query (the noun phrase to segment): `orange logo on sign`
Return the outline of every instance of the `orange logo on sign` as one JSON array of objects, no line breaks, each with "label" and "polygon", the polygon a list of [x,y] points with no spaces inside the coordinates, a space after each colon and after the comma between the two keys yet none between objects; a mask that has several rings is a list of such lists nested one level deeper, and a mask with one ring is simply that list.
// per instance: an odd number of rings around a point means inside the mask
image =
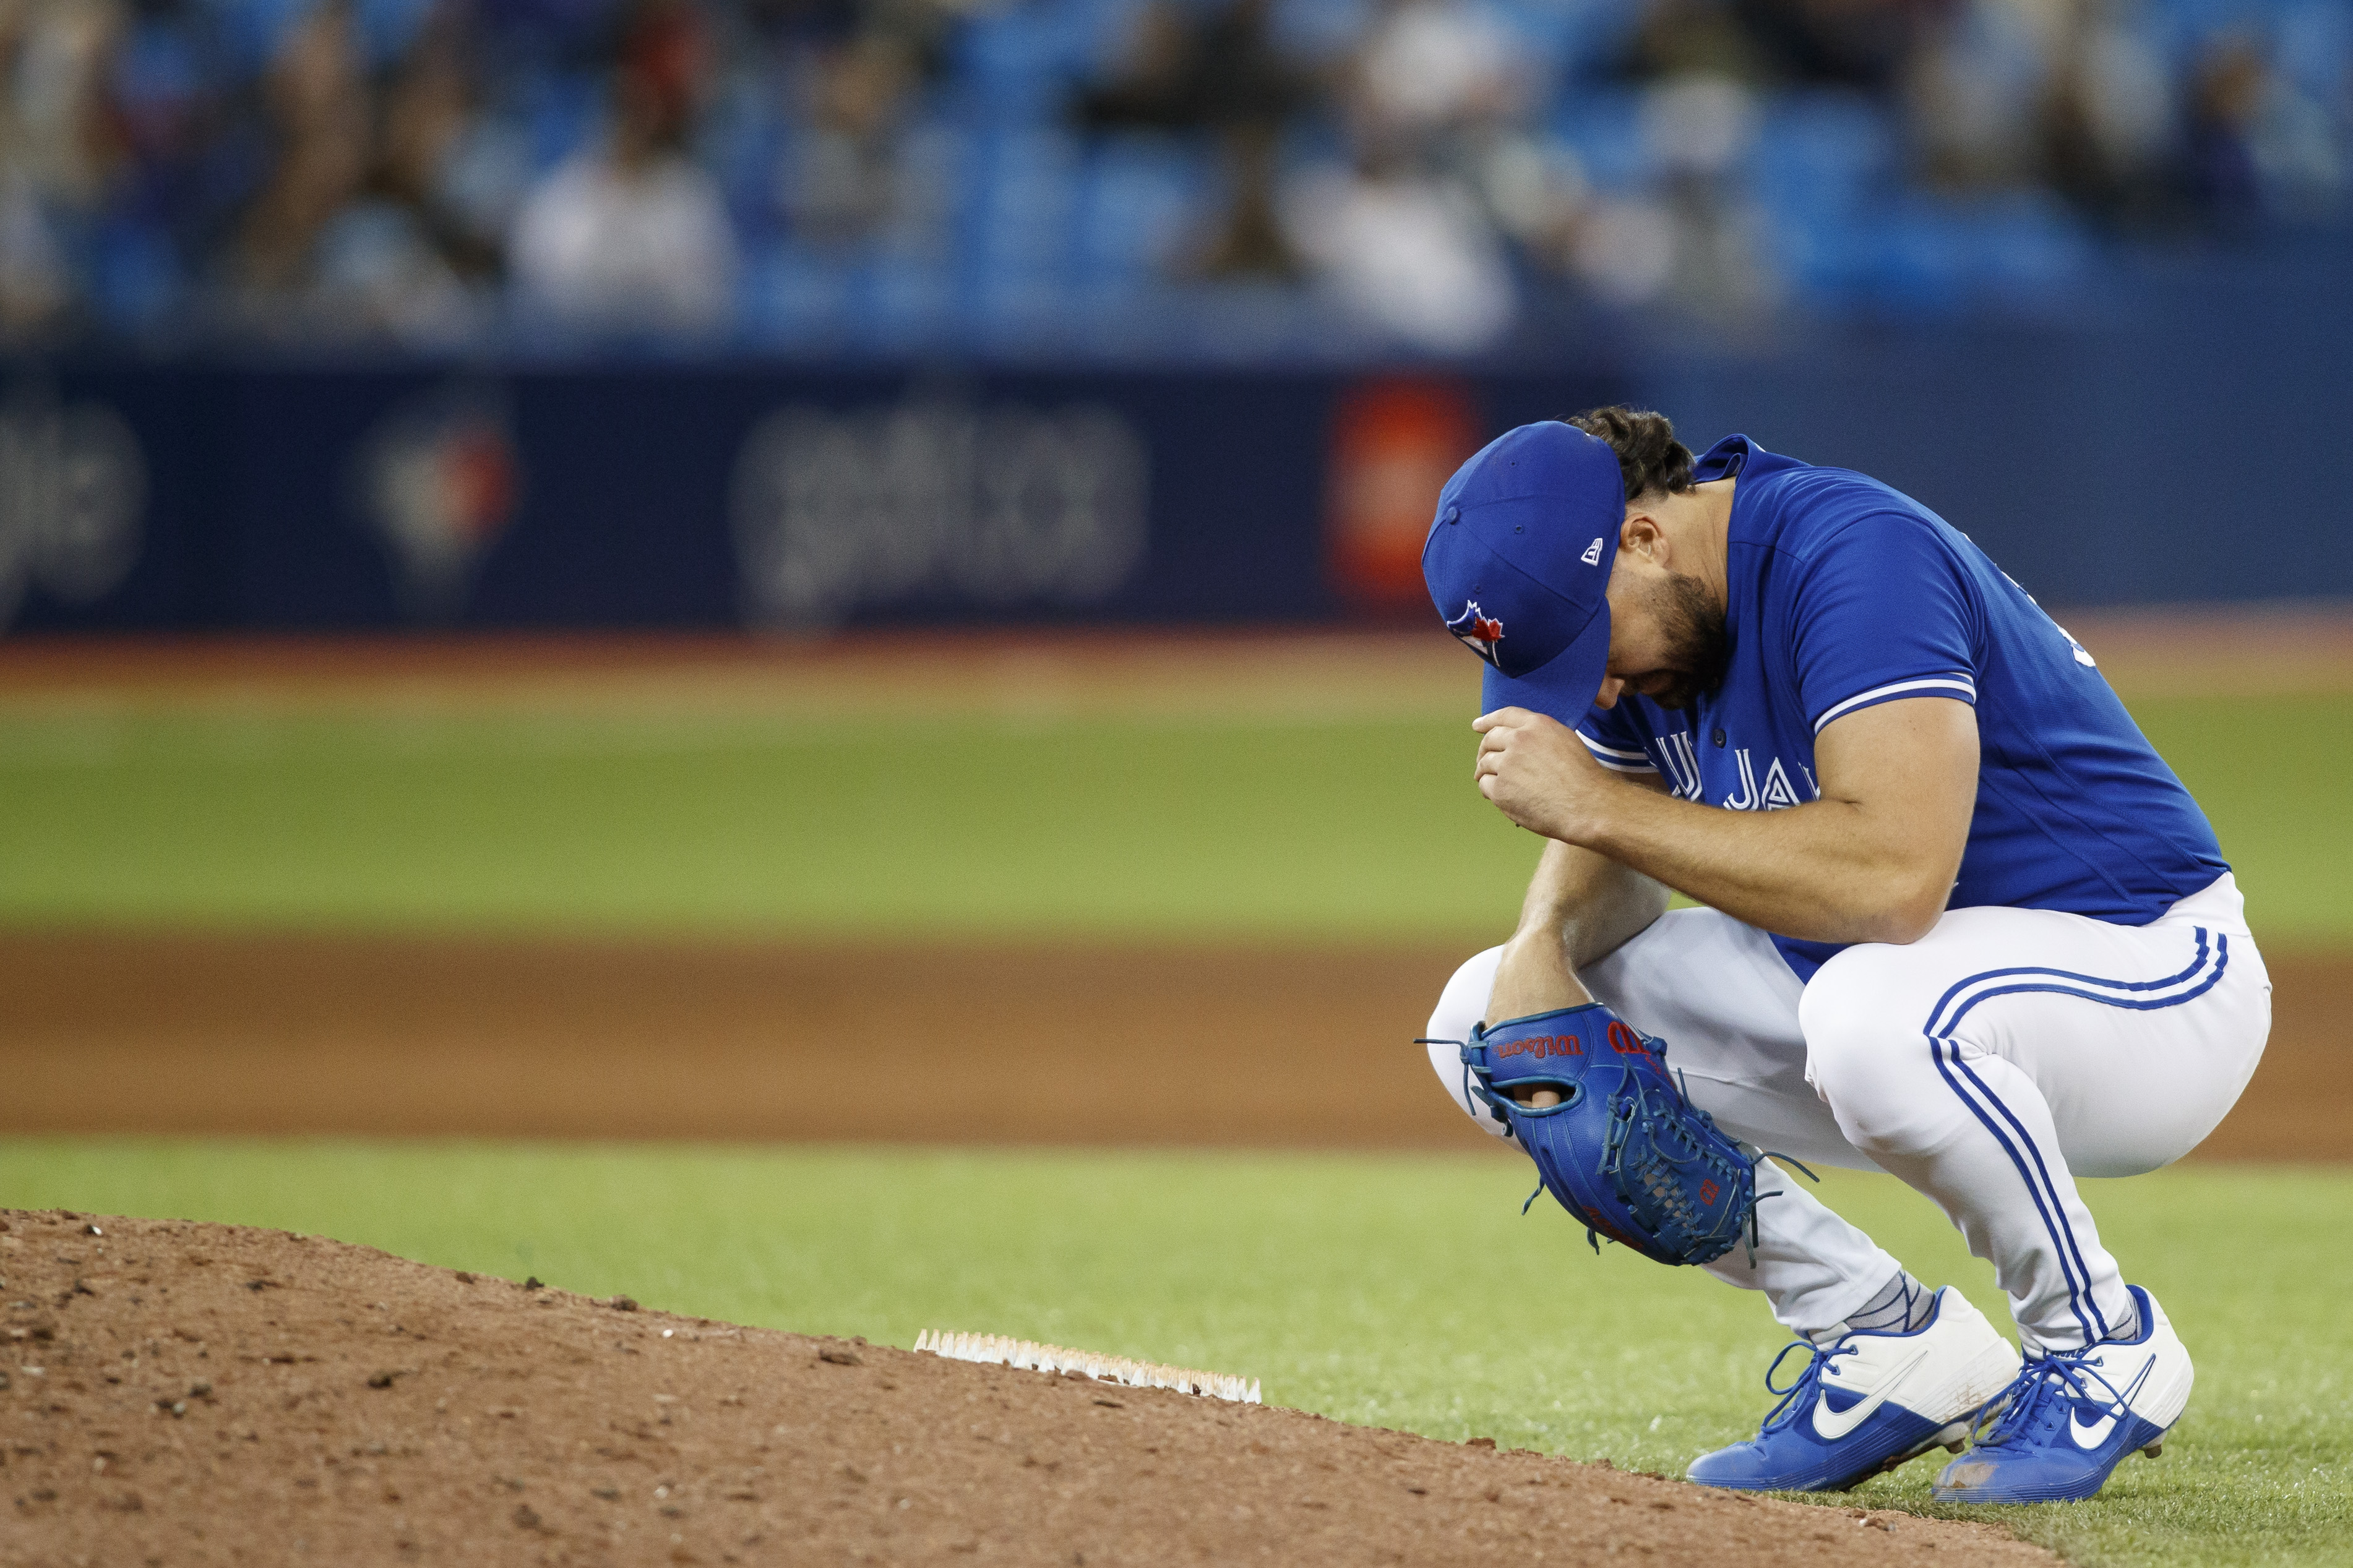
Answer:
[{"label": "orange logo on sign", "polygon": [[1483,426],[1467,384],[1452,377],[1404,375],[1377,378],[1351,388],[1335,407],[1327,474],[1327,561],[1335,587],[1362,611],[1428,611],[1419,561],[1440,489],[1458,466],[1480,448]]}]

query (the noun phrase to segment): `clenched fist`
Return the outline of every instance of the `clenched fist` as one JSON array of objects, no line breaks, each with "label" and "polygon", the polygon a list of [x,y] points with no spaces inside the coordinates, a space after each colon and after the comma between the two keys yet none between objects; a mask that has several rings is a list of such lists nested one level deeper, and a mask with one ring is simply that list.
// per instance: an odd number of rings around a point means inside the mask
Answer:
[{"label": "clenched fist", "polygon": [[1512,706],[1480,716],[1472,725],[1481,737],[1473,777],[1482,794],[1518,826],[1553,839],[1581,844],[1590,835],[1603,795],[1620,784],[1597,763],[1573,731],[1550,717]]}]

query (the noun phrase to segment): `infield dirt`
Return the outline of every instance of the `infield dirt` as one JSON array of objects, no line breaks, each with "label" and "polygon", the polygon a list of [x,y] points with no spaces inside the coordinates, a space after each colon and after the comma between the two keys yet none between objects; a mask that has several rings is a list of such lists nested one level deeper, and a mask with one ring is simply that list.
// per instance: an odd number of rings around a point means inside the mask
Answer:
[{"label": "infield dirt", "polygon": [[[0,933],[0,1132],[293,1133],[1475,1149],[1492,1147],[1438,1092],[1415,1037],[1463,950],[1429,945],[786,944],[348,936],[236,937],[123,933]],[[2353,1158],[2353,963],[2339,954],[2271,952],[2276,1020],[2265,1059],[2239,1104],[2195,1157],[2315,1160]],[[878,1058],[921,1076],[928,1092],[894,1101],[887,1118],[845,1085]]]},{"label": "infield dirt", "polygon": [[16,1568],[94,1563],[1091,1563],[1260,1561],[1287,1564],[1577,1563],[1622,1554],[1661,1564],[2050,1565],[2056,1558],[1985,1526],[1746,1498],[1525,1452],[1345,1426],[1303,1413],[950,1362],[873,1345],[735,1327],[416,1264],[321,1237],[207,1225],[0,1210],[7,1350],[0,1387],[0,1562]]}]

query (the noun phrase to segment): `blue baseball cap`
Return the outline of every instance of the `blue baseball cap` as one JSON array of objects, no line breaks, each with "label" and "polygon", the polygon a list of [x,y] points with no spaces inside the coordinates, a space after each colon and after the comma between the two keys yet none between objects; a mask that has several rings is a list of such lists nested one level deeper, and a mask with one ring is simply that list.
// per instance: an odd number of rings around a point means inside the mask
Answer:
[{"label": "blue baseball cap", "polygon": [[1517,426],[1464,462],[1442,489],[1422,559],[1426,584],[1446,628],[1486,662],[1482,710],[1521,705],[1573,725],[1586,717],[1606,676],[1610,624],[1606,595],[1624,514],[1624,491],[1618,458],[1609,445],[1566,423],[1550,421]]}]

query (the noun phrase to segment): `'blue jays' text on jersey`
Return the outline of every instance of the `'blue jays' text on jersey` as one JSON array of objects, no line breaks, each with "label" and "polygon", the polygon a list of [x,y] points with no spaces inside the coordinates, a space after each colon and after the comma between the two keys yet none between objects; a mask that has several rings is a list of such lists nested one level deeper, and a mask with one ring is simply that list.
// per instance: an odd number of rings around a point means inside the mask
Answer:
[{"label": "'blue jays' text on jersey", "polygon": [[[1579,731],[1600,763],[1621,772],[1660,773],[1676,795],[1732,810],[1771,810],[1817,799],[1814,739],[1829,723],[1872,704],[1937,696],[1975,704],[1982,753],[1973,822],[1949,907],[2000,906],[2058,910],[2127,925],[2144,925],[2228,870],[2211,826],[2186,789],[2147,742],[2084,649],[1963,535],[1911,499],[1857,472],[1804,465],[1734,435],[1709,450],[1694,468],[1697,480],[1737,477],[1728,532],[1727,667],[1721,688],[1682,712],[1630,694],[1587,715]],[[1799,977],[1807,980],[1839,947],[1776,936],[1775,942]]]}]

